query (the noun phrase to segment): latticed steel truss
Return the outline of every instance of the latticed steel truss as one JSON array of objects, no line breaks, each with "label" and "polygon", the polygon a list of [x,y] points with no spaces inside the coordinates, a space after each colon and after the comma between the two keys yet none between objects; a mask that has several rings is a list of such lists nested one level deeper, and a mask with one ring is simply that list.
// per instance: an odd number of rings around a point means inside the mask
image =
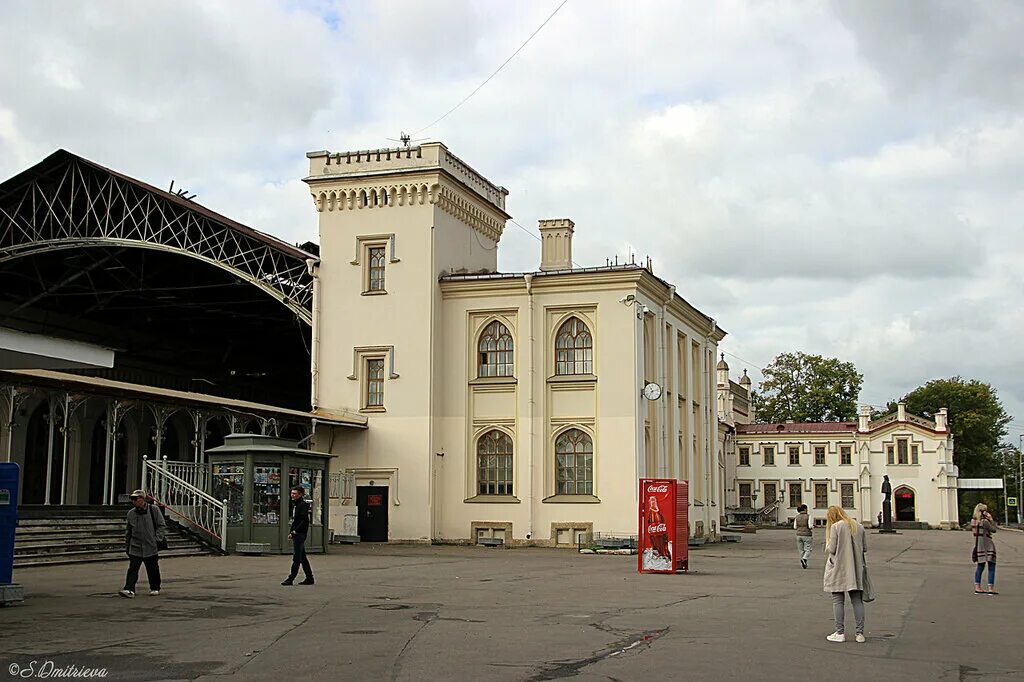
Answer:
[{"label": "latticed steel truss", "polygon": [[95,246],[124,246],[178,253],[210,263],[257,287],[292,310],[298,318],[311,325],[312,314],[313,280],[306,261],[313,255],[233,221],[188,200],[120,174],[61,150],[32,168],[0,185],[0,263],[41,253]]}]

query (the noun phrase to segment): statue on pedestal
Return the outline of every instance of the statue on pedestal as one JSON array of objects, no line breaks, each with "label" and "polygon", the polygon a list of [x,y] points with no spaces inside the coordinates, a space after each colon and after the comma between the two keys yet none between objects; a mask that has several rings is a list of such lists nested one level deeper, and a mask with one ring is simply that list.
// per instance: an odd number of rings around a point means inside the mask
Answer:
[{"label": "statue on pedestal", "polygon": [[892,525],[892,509],[891,505],[892,489],[888,475],[884,475],[881,490],[883,494],[882,521],[882,525],[881,532],[886,533],[894,533]]}]

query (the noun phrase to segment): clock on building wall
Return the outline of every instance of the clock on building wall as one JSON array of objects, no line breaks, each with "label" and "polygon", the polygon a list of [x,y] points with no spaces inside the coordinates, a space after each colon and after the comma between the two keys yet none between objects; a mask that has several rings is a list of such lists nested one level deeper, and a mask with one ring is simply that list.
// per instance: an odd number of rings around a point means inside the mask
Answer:
[{"label": "clock on building wall", "polygon": [[660,385],[654,382],[650,382],[645,384],[643,391],[644,397],[651,401],[659,399],[662,394],[662,389]]}]

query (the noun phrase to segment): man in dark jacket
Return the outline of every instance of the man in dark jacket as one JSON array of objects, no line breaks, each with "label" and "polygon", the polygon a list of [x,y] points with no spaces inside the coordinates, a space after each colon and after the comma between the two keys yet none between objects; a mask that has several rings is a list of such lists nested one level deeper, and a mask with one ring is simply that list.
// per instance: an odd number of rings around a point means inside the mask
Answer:
[{"label": "man in dark jacket", "polygon": [[299,585],[314,585],[314,580],[311,568],[305,552],[304,544],[309,530],[310,520],[310,505],[304,500],[305,490],[302,486],[296,486],[291,491],[290,496],[294,503],[290,532],[287,538],[293,542],[293,559],[290,574],[282,585],[289,586],[293,584],[301,564],[305,579]]},{"label": "man in dark jacket", "polygon": [[129,558],[129,565],[124,588],[118,592],[122,597],[134,598],[140,567],[144,562],[150,587],[150,595],[159,595],[161,584],[158,553],[161,544],[166,542],[166,525],[161,513],[155,505],[148,504],[146,493],[141,490],[134,490],[130,496],[133,507],[127,514],[126,539],[126,552]]}]

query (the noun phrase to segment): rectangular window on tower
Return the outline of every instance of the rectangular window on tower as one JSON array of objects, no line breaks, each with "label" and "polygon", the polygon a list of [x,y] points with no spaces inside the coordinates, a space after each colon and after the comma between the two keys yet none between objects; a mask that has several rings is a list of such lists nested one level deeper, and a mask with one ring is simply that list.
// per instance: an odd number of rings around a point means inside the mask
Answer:
[{"label": "rectangular window on tower", "polygon": [[852,465],[852,450],[851,446],[840,446],[840,465]]},{"label": "rectangular window on tower", "polygon": [[788,448],[789,458],[789,464],[792,466],[800,466],[800,446],[791,446]]},{"label": "rectangular window on tower", "polygon": [[768,466],[774,466],[775,464],[774,460],[775,456],[775,446],[762,446],[763,460],[763,465]]},{"label": "rectangular window on tower", "polygon": [[368,264],[367,268],[368,280],[366,291],[371,292],[381,292],[385,291],[385,246],[372,246],[367,249],[367,258]]},{"label": "rectangular window on tower", "polygon": [[739,466],[750,466],[750,448],[747,446],[741,446],[739,449]]},{"label": "rectangular window on tower", "polygon": [[365,408],[382,408],[384,405],[383,397],[384,393],[384,358],[366,359],[365,403]]},{"label": "rectangular window on tower", "polygon": [[826,448],[823,446],[814,446],[814,465],[825,465],[826,461]]}]

